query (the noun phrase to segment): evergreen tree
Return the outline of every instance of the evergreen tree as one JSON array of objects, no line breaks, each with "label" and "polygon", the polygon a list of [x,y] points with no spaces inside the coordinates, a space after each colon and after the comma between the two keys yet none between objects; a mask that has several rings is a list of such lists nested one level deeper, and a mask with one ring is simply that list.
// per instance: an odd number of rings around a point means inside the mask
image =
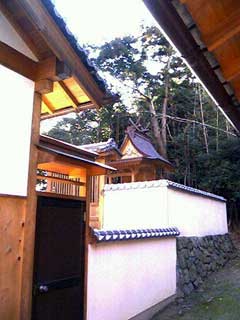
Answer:
[{"label": "evergreen tree", "polygon": [[175,166],[175,171],[168,177],[175,181],[225,196],[229,202],[229,217],[231,222],[238,222],[240,201],[238,169],[240,160],[239,142],[230,126],[224,117],[207,95],[157,28],[153,27],[143,27],[141,35],[137,37],[128,36],[121,39],[116,39],[99,47],[95,47],[95,57],[93,61],[104,74],[106,78],[111,80],[111,85],[122,98],[120,103],[102,108],[98,111],[91,110],[60,121],[48,134],[56,138],[78,145],[95,142],[105,141],[112,136],[120,145],[123,139],[125,129],[129,123],[129,118],[134,123],[148,129],[159,152],[164,156],[168,155],[169,159]]}]

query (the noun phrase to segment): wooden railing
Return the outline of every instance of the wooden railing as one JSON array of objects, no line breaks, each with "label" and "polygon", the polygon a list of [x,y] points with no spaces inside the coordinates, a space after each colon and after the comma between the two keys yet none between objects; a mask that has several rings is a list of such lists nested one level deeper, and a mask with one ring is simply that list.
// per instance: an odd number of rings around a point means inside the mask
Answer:
[{"label": "wooden railing", "polygon": [[43,170],[37,170],[37,181],[36,190],[40,192],[59,194],[64,195],[76,197],[80,197],[81,195],[81,188],[85,186],[86,184],[80,181],[80,178],[75,177],[73,178],[66,174],[55,172]]}]

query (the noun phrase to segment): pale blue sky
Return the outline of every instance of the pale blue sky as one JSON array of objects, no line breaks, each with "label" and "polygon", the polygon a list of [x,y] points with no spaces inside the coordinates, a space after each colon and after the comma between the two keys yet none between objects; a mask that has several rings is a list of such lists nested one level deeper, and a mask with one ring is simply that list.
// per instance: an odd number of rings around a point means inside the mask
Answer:
[{"label": "pale blue sky", "polygon": [[[100,45],[105,42],[110,41],[116,37],[120,37],[131,34],[138,34],[140,31],[140,27],[143,22],[148,25],[155,24],[155,21],[141,0],[54,0],[57,9],[66,22],[68,27],[78,40],[80,44],[88,43]],[[41,125],[41,132],[47,131],[59,121],[60,117],[42,121]]]},{"label": "pale blue sky", "polygon": [[80,43],[91,43],[100,44],[116,37],[120,37],[129,34],[135,34],[139,32],[142,21],[148,24],[153,24],[154,20],[150,13],[145,6],[142,0],[54,0],[55,4],[59,12],[65,19],[69,28],[78,39]]}]

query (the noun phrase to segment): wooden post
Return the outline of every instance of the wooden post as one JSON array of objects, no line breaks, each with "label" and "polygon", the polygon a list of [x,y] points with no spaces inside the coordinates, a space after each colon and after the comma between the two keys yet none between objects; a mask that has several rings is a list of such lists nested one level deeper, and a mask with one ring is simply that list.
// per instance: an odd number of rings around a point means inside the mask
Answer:
[{"label": "wooden post", "polygon": [[32,287],[33,267],[34,257],[35,235],[36,213],[37,197],[35,189],[36,183],[37,174],[36,170],[37,170],[38,151],[36,145],[39,141],[40,116],[41,110],[41,96],[39,93],[35,93],[34,98],[31,141],[30,152],[29,166],[28,189],[25,216],[23,223],[24,228],[23,237],[22,262],[21,284],[20,301],[20,320],[31,320],[32,294]]},{"label": "wooden post", "polygon": [[88,275],[88,247],[90,243],[90,229],[89,225],[90,219],[90,205],[91,185],[91,177],[87,172],[86,183],[86,206],[85,225],[85,245],[84,264],[84,293],[83,291],[84,297],[84,314],[83,319],[86,320],[87,318],[87,295]]}]

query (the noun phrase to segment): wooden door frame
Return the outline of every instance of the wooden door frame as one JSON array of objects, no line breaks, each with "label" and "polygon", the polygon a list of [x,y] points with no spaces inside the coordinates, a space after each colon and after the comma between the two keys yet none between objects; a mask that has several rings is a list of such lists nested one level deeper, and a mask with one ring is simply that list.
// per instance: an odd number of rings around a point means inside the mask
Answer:
[{"label": "wooden door frame", "polygon": [[[35,92],[34,97],[32,121],[32,129],[30,147],[29,167],[28,188],[24,217],[21,224],[23,229],[23,237],[21,240],[22,245],[21,249],[21,253],[19,256],[19,261],[21,258],[21,274],[20,278],[21,280],[19,292],[19,303],[20,307],[18,320],[31,320],[32,310],[32,299],[33,277],[34,253],[37,204],[38,193],[35,191],[35,187],[37,176],[38,150],[37,146],[39,143],[41,105],[42,99],[40,94]],[[84,305],[83,318],[86,319],[87,315],[87,302],[88,254],[88,246],[90,242],[89,214],[90,208],[90,191],[89,189],[90,177],[87,173],[86,188],[86,204],[85,227],[85,252],[84,259],[85,263],[84,268],[84,287],[83,291],[84,297]],[[64,198],[63,194],[62,198]]]}]

